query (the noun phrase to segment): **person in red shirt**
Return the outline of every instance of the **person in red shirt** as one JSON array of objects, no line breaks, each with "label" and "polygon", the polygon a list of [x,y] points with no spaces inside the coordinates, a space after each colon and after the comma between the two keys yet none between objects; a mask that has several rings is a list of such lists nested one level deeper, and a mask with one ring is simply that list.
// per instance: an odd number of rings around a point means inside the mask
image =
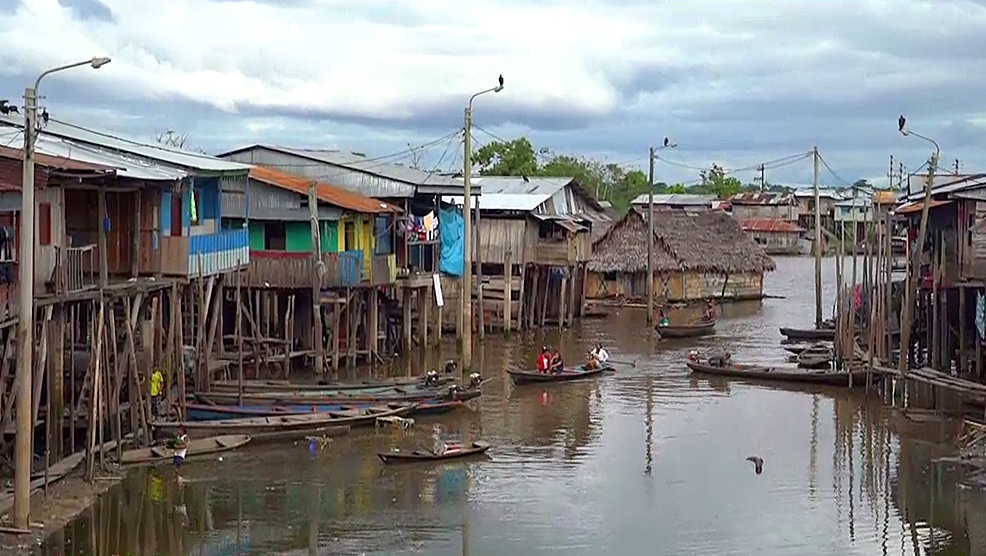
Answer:
[{"label": "person in red shirt", "polygon": [[543,346],[542,351],[539,355],[537,360],[537,364],[538,372],[542,373],[546,373],[550,370],[551,362],[551,357],[550,350],[548,346]]}]

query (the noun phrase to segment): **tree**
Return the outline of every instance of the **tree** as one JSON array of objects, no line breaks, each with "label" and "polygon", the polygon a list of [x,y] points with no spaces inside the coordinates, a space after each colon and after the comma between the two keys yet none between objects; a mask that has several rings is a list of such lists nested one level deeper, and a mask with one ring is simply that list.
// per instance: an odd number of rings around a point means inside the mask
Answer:
[{"label": "tree", "polygon": [[725,170],[717,164],[713,164],[709,170],[704,170],[699,173],[702,181],[701,187],[706,193],[713,194],[720,198],[724,199],[743,191],[744,187],[740,180],[731,176],[726,176]]},{"label": "tree", "polygon": [[189,135],[186,133],[178,133],[173,130],[168,130],[162,133],[158,133],[155,138],[158,143],[170,147],[178,149],[189,150],[205,154],[205,151],[199,147],[190,147],[188,144]]},{"label": "tree", "polygon": [[529,140],[525,136],[508,142],[491,142],[478,149],[473,156],[473,162],[480,168],[480,173],[484,175],[505,176],[512,175],[533,176],[538,175],[538,163],[535,151]]}]

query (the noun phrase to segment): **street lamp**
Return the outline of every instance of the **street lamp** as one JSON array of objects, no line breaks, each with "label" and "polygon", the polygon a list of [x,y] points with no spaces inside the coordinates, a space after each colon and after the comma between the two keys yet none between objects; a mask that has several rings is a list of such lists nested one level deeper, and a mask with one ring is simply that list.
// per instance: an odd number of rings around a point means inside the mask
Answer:
[{"label": "street lamp", "polygon": [[97,69],[110,62],[110,57],[94,57],[87,60],[50,69],[39,75],[33,87],[25,89],[24,157],[22,187],[22,201],[20,223],[19,274],[19,311],[16,379],[17,387],[16,412],[14,504],[13,508],[14,528],[27,530],[29,525],[31,460],[33,434],[32,411],[32,380],[34,321],[33,301],[35,208],[34,204],[34,127],[36,123],[38,91],[42,79],[49,74],[86,65]]},{"label": "street lamp", "polygon": [[940,147],[936,141],[920,134],[907,129],[905,116],[901,115],[898,121],[900,133],[905,136],[914,136],[932,144],[935,148],[930,160],[928,176],[925,187],[925,193],[917,241],[915,245],[911,247],[911,261],[907,276],[907,286],[905,290],[905,298],[901,313],[901,320],[900,324],[901,332],[900,353],[898,369],[901,374],[905,376],[909,366],[909,352],[912,315],[912,305],[916,296],[917,282],[914,276],[915,269],[919,267],[920,255],[926,236],[934,179],[940,154]]},{"label": "street lamp", "polygon": [[671,148],[677,147],[677,143],[671,143],[669,138],[665,137],[662,146],[657,148],[650,147],[649,152],[649,158],[648,223],[647,260],[647,318],[648,324],[653,324],[654,320],[653,272],[654,226],[654,201],[653,197],[654,183],[654,165],[657,158],[656,151]]},{"label": "street lamp", "polygon": [[471,336],[472,328],[472,235],[471,226],[472,220],[470,212],[471,204],[471,135],[472,103],[476,97],[490,92],[497,93],[503,90],[504,84],[503,76],[499,75],[497,86],[479,92],[471,96],[464,112],[464,166],[463,170],[464,190],[463,215],[464,233],[464,269],[462,294],[460,298],[462,305],[461,321],[462,338],[461,365],[464,373],[471,369],[472,343]]}]

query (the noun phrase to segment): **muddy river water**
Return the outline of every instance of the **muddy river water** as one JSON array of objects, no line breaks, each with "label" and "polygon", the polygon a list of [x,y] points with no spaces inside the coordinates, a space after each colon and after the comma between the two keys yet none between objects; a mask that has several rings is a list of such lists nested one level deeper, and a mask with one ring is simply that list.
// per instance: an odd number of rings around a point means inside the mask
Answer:
[{"label": "muddy river water", "polygon": [[[808,326],[814,320],[811,258],[778,259],[778,270],[767,277],[766,293],[786,297],[726,306],[715,336],[697,340],[655,341],[640,310],[625,309],[606,319],[586,320],[570,330],[489,336],[476,354],[478,369],[491,380],[471,409],[441,417],[419,419],[412,431],[362,429],[310,452],[308,442],[257,447],[186,463],[179,481],[169,465],[136,470],[71,525],[36,549],[36,554],[60,555],[417,554],[508,556],[535,554],[598,555],[849,555],[986,554],[986,496],[957,484],[957,471],[932,462],[955,424],[914,423],[874,399],[840,390],[792,388],[692,377],[682,363],[690,348],[727,347],[736,360],[783,364],[787,355],[779,347],[778,326]],[[504,370],[533,366],[537,348],[545,342],[561,346],[563,353],[581,357],[596,341],[605,343],[614,359],[637,362],[597,380],[553,386],[512,386]],[[439,465],[383,466],[374,453],[397,445],[408,450],[427,443],[436,423],[468,440],[482,438],[494,446],[487,459]],[[414,372],[454,355],[454,337],[438,351],[403,365]],[[760,455],[765,463],[759,476],[745,457]],[[827,260],[824,273],[830,283],[834,264]]]}]

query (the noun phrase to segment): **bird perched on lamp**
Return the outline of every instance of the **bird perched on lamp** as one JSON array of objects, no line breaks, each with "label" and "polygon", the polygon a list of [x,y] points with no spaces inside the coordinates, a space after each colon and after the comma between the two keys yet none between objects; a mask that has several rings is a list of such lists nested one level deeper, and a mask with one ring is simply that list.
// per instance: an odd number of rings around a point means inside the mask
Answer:
[{"label": "bird perched on lamp", "polygon": [[902,115],[901,114],[898,121],[899,125],[899,130],[901,133],[905,133],[906,120],[904,116]]}]

